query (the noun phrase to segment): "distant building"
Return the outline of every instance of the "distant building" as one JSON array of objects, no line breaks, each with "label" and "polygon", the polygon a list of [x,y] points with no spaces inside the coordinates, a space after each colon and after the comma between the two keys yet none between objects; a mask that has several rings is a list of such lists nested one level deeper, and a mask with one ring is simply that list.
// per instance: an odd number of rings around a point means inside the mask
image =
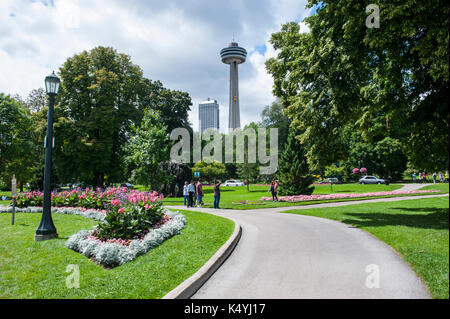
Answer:
[{"label": "distant building", "polygon": [[219,130],[219,106],[216,100],[211,100],[209,97],[207,100],[200,103],[199,106],[199,129],[202,134],[206,129],[213,128]]}]

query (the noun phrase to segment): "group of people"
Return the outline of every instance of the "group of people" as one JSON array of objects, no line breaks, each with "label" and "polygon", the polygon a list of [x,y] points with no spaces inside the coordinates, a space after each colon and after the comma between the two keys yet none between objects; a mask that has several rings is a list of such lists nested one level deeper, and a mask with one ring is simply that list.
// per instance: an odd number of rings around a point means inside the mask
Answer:
[{"label": "group of people", "polygon": [[[192,180],[189,184],[186,180],[183,191],[184,201],[184,205],[188,207],[194,207],[194,199],[196,199],[196,207],[201,207],[203,204],[203,195],[204,197],[202,181],[198,180],[197,184]],[[221,181],[215,181],[214,188],[214,208],[218,209],[220,200],[220,189]]]},{"label": "group of people", "polygon": [[[412,177],[413,183],[427,183],[427,176],[426,172],[420,172],[416,174],[416,172],[413,172]],[[448,183],[449,181],[449,173],[447,170],[446,173],[439,172],[439,182],[442,183]],[[432,174],[433,183],[436,184],[438,176],[437,171]]]}]

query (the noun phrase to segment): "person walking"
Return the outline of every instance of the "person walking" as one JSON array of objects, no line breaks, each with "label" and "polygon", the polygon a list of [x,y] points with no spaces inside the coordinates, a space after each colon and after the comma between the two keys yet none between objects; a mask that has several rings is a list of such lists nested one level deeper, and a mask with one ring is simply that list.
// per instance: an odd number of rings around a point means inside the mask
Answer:
[{"label": "person walking", "polygon": [[272,181],[269,190],[271,192],[272,196],[272,201],[278,201],[277,194],[276,195],[275,181]]},{"label": "person walking", "polygon": [[279,181],[275,180],[274,187],[275,193],[275,197],[278,202],[277,191],[278,193],[278,182]]},{"label": "person walking", "polygon": [[424,171],[422,176],[422,180],[425,185],[427,182],[427,178],[426,180],[427,176],[425,171]]},{"label": "person walking", "polygon": [[449,173],[450,172],[446,171],[445,176],[445,182],[448,183],[449,181]]},{"label": "person walking", "polygon": [[440,183],[444,183],[444,176],[441,170],[439,173],[439,175]]},{"label": "person walking", "polygon": [[186,180],[183,188],[184,205],[185,206],[189,205],[188,204],[189,195],[188,188],[189,183]]},{"label": "person walking", "polygon": [[433,180],[433,184],[436,184],[437,173],[435,171],[432,176]]},{"label": "person walking", "polygon": [[413,172],[412,177],[413,184],[414,183],[418,182],[417,181],[417,177],[416,172]]},{"label": "person walking", "polygon": [[197,207],[201,207],[203,195],[203,192],[201,180],[199,180],[196,186],[197,203]]},{"label": "person walking", "polygon": [[194,203],[194,202],[195,188],[194,181],[190,181],[192,182],[188,185],[188,207],[193,207]]},{"label": "person walking", "polygon": [[216,181],[214,187],[214,207],[215,209],[219,209],[220,195],[220,187],[221,183],[220,181]]}]

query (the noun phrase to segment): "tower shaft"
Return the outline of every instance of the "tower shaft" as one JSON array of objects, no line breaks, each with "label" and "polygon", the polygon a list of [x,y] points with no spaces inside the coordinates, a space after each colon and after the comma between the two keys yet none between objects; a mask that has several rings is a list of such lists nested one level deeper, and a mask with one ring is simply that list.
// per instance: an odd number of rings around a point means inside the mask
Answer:
[{"label": "tower shaft", "polygon": [[229,126],[228,124],[229,129],[233,129],[240,128],[240,116],[239,99],[238,76],[238,63],[233,61],[230,65],[230,85],[229,108]]},{"label": "tower shaft", "polygon": [[240,128],[240,110],[239,99],[238,76],[238,64],[244,63],[247,55],[247,51],[243,48],[238,46],[238,43],[233,41],[225,48],[220,51],[221,58],[223,63],[230,65],[230,78],[229,113],[229,121],[228,128],[232,130]]}]

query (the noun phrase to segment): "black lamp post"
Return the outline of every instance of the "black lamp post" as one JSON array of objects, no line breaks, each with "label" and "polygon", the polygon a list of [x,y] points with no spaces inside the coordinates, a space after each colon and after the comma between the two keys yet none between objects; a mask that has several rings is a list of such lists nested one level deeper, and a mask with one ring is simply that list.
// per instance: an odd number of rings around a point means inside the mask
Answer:
[{"label": "black lamp post", "polygon": [[55,98],[58,92],[60,81],[54,72],[45,78],[45,82],[46,92],[48,96],[49,102],[48,114],[47,133],[44,146],[45,148],[45,158],[44,181],[44,188],[43,211],[40,224],[35,235],[35,241],[41,241],[56,238],[58,237],[58,235],[51,216],[51,179],[52,159],[53,137],[53,113]]}]

